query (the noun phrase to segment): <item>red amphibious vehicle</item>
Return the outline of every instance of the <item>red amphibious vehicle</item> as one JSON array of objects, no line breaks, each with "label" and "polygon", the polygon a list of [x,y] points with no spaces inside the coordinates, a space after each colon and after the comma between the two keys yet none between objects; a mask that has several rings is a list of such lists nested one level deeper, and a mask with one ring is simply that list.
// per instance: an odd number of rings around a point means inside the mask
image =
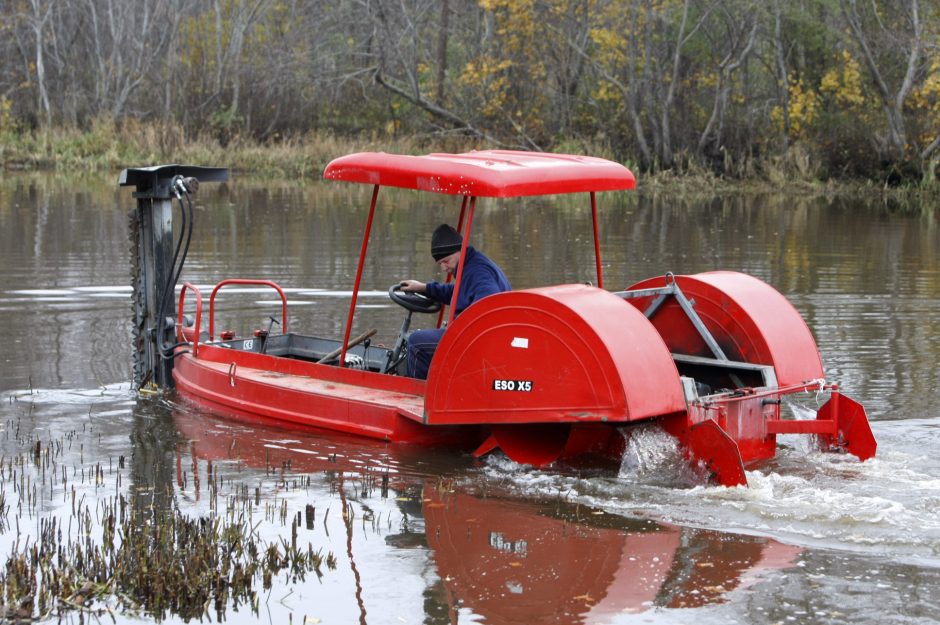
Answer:
[{"label": "red amphibious vehicle", "polygon": [[[774,457],[777,433],[813,434],[825,450],[848,452],[865,461],[877,448],[863,407],[825,380],[820,356],[811,332],[795,308],[773,287],[749,275],[726,271],[655,277],[616,293],[604,289],[597,217],[597,193],[634,189],[635,175],[617,163],[594,157],[503,151],[417,156],[359,153],[336,159],[323,172],[327,180],[367,184],[373,187],[344,334],[340,340],[289,333],[286,294],[269,280],[222,280],[206,299],[195,285],[183,283],[175,316],[171,294],[182,269],[181,248],[193,224],[184,204],[200,182],[226,180],[226,170],[172,165],[124,171],[120,184],[137,186],[138,208],[130,216],[135,244],[137,382],[173,386],[185,398],[219,414],[266,419],[351,433],[395,442],[461,445],[480,455],[499,449],[516,462],[541,467],[583,454],[616,454],[622,447],[622,428],[655,422],[679,439],[692,461],[702,463],[721,485],[746,485],[745,467]],[[591,201],[597,286],[566,284],[500,293],[481,300],[454,319],[452,309],[426,381],[406,378],[402,364],[412,312],[435,313],[439,309],[428,299],[390,287],[389,297],[408,311],[394,347],[371,345],[372,330],[353,337],[357,302],[380,188],[389,186],[459,197],[458,229],[463,233],[462,258],[471,239],[477,198],[581,193]],[[247,337],[215,336],[215,298],[220,289],[233,284],[267,285],[282,297],[280,335],[263,331]],[[782,398],[798,392],[828,395],[815,419],[782,418]],[[182,208],[184,226],[170,263],[168,225],[174,196]],[[461,262],[454,278],[455,290],[461,289]]]}]

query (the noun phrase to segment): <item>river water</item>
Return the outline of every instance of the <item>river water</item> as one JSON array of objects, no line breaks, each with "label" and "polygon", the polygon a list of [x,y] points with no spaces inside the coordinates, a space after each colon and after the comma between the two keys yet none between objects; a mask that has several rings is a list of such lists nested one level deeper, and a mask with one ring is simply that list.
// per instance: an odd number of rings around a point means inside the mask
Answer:
[{"label": "river water", "polygon": [[[693,197],[639,193],[598,195],[605,286],[616,290],[655,275],[729,269],[753,274],[780,290],[804,316],[818,342],[827,377],[868,408],[879,454],[869,462],[817,453],[803,438],[783,436],[776,460],[748,474],[749,489],[705,486],[687,472],[671,439],[652,426],[633,437],[619,466],[563,466],[538,472],[495,455],[479,462],[460,452],[390,445],[335,435],[232,422],[195,410],[172,395],[137,394],[132,388],[127,212],[135,205],[130,192],[108,178],[2,174],[0,180],[0,325],[4,331],[0,361],[0,558],[6,564],[56,518],[67,542],[81,532],[67,522],[78,502],[93,512],[124,493],[138,506],[173,508],[193,518],[223,516],[247,496],[254,532],[271,543],[293,540],[333,558],[318,576],[275,575],[267,585],[258,580],[255,605],[226,602],[206,608],[205,619],[233,623],[935,623],[940,621],[940,228],[934,210],[901,211],[876,199],[798,199],[785,194]],[[225,185],[203,185],[195,202],[195,230],[183,279],[207,288],[226,276],[275,279],[289,292],[291,331],[340,338],[371,190],[337,183],[274,183],[236,178]],[[585,198],[551,197],[515,202],[481,201],[474,224],[474,243],[503,266],[515,288],[595,279],[590,210]],[[404,277],[435,277],[427,241],[436,223],[456,220],[457,208],[440,197],[388,191],[380,197],[355,327],[379,329],[375,341],[391,343],[404,315],[385,295],[389,285]],[[267,292],[236,288],[220,302],[220,318],[242,334],[279,309]],[[107,594],[81,612],[66,611],[62,619],[185,622],[192,616],[170,612],[101,612],[118,602]],[[65,479],[52,481],[32,459],[37,447],[52,451]],[[90,514],[84,536],[101,537],[101,520]]]}]

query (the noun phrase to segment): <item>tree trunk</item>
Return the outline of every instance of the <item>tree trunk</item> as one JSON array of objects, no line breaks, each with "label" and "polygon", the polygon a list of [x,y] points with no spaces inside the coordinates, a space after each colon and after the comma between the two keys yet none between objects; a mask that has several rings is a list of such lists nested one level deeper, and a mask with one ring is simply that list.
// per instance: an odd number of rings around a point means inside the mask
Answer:
[{"label": "tree trunk", "polygon": [[904,35],[910,46],[907,56],[907,66],[905,75],[896,93],[892,94],[877,61],[867,34],[864,29],[861,17],[858,12],[857,0],[839,0],[842,12],[860,48],[887,121],[887,146],[891,157],[899,161],[904,160],[907,155],[907,142],[903,109],[906,100],[912,90],[923,47],[923,27],[919,19],[919,0],[909,0],[911,32]]},{"label": "tree trunk", "polygon": [[445,93],[445,84],[447,65],[448,28],[449,16],[449,0],[441,0],[441,13],[437,57],[437,88],[435,100],[439,106],[443,106]]},{"label": "tree trunk", "polygon": [[46,83],[44,57],[44,30],[51,14],[52,7],[51,3],[43,9],[41,0],[30,0],[32,15],[30,20],[35,37],[35,66],[37,85],[37,109],[45,114],[45,123],[47,127],[51,127],[51,112]]},{"label": "tree trunk", "polygon": [[788,73],[782,35],[783,13],[780,0],[774,0],[774,18],[775,22],[774,35],[774,41],[776,68],[778,73],[778,98],[782,110],[783,124],[783,141],[784,149],[789,148],[790,129]]}]

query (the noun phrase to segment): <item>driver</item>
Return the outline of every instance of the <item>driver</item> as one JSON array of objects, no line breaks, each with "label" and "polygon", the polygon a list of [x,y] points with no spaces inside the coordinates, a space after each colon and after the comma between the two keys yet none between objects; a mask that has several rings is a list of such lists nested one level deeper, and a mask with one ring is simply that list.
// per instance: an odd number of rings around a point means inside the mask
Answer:
[{"label": "driver", "polygon": [[[461,281],[461,286],[454,312],[455,318],[475,301],[492,294],[511,290],[510,283],[498,265],[473,247],[468,245]],[[406,362],[408,376],[426,380],[433,354],[445,328],[414,331],[409,337]],[[447,224],[441,224],[434,230],[431,240],[431,254],[437,264],[449,274],[456,275],[463,238],[455,229]],[[433,300],[450,305],[455,284],[435,281],[425,283],[415,280],[404,280],[400,283],[402,291],[422,294]]]}]

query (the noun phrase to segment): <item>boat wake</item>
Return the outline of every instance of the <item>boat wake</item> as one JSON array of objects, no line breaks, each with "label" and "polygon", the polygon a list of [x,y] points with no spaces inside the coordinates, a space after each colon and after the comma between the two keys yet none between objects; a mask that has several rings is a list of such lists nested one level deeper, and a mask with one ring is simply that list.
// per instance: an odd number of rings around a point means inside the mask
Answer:
[{"label": "boat wake", "polygon": [[513,489],[526,496],[558,497],[612,513],[693,527],[772,537],[785,542],[808,547],[865,553],[940,568],[940,460],[925,451],[940,447],[940,418],[876,423],[875,428],[880,445],[879,456],[862,463],[852,456],[821,453],[802,442],[792,445],[785,439],[774,462],[747,472],[749,487],[705,486],[682,465],[681,452],[669,436],[655,427],[630,432],[618,475],[583,476],[564,472],[533,471],[519,465],[494,462],[486,466],[489,475],[510,480]]}]

